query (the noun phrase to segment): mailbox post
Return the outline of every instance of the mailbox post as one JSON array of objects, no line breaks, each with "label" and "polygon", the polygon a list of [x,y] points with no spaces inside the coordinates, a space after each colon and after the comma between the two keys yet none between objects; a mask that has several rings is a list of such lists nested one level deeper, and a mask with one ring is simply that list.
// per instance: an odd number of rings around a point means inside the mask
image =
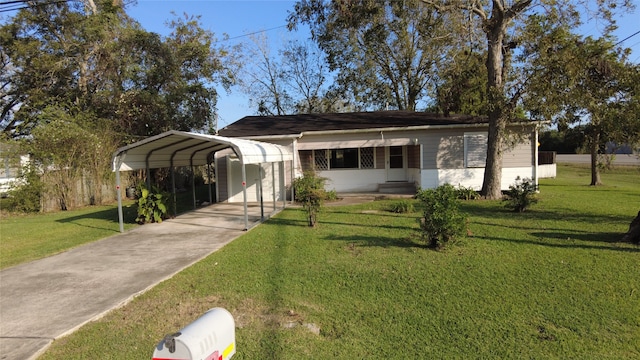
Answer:
[{"label": "mailbox post", "polygon": [[231,358],[236,352],[235,343],[235,324],[232,315],[226,309],[220,308],[213,308],[208,311],[199,318],[176,333],[168,335],[158,343],[153,354],[153,360],[226,360]]}]

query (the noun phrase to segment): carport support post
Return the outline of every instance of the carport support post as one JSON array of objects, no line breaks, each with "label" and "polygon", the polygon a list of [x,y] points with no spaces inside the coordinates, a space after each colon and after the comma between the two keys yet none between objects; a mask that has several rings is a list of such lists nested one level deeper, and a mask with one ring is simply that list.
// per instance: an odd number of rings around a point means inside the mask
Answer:
[{"label": "carport support post", "polygon": [[173,215],[176,216],[177,214],[177,197],[176,193],[175,176],[175,169],[173,165],[173,159],[171,162],[171,173],[172,185],[173,205]]},{"label": "carport support post", "polygon": [[279,162],[279,167],[280,187],[280,196],[282,196],[283,210],[286,206],[286,182],[285,167],[285,163],[286,162],[283,161]]},{"label": "carport support post", "polygon": [[295,176],[295,174],[294,163],[292,159],[291,168],[291,204],[293,204],[295,200],[294,197],[294,185],[293,187]]},{"label": "carport support post", "polygon": [[244,208],[244,218],[245,226],[244,231],[248,230],[248,212],[247,199],[246,178],[246,166],[244,163],[243,159],[241,157],[241,161],[242,165],[241,167],[242,173],[242,184],[243,188]]},{"label": "carport support post", "polygon": [[275,174],[275,163],[271,161],[272,184],[272,192],[273,208],[274,213],[276,210],[276,193]]},{"label": "carport support post", "polygon": [[264,211],[263,190],[263,180],[262,182],[263,176],[263,166],[261,162],[257,165],[259,166],[258,170],[259,182],[259,193],[260,199],[261,217],[261,221],[264,221]]},{"label": "carport support post", "polygon": [[117,197],[118,207],[119,229],[122,234],[124,232],[123,221],[123,214],[121,193],[121,189],[120,170],[116,171],[116,185]]},{"label": "carport support post", "polygon": [[212,192],[211,173],[211,165],[209,161],[207,163],[207,172],[208,188],[209,200],[209,204],[211,204],[213,203],[212,198]]},{"label": "carport support post", "polygon": [[191,166],[191,182],[193,198],[193,209],[196,209],[197,207],[196,191],[195,182],[195,176],[194,167],[192,163]]}]

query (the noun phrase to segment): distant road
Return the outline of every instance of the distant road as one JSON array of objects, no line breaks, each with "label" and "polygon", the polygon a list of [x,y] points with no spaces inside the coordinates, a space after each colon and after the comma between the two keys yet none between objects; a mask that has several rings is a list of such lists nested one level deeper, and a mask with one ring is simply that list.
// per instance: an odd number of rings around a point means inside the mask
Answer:
[{"label": "distant road", "polygon": [[[556,162],[559,163],[589,164],[591,160],[590,159],[590,155],[586,155],[582,154],[576,155],[572,154],[570,155],[562,154],[557,154],[556,157]],[[640,158],[636,155],[620,154],[616,154],[613,163],[614,165],[635,166],[640,166]]]}]

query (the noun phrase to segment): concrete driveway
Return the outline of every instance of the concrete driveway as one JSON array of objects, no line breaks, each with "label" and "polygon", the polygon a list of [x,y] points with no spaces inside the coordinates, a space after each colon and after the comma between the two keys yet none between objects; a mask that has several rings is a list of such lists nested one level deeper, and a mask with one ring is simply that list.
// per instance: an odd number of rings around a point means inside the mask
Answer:
[{"label": "concrete driveway", "polygon": [[[214,204],[157,224],[150,224],[43,259],[20,265],[0,271],[0,359],[22,360],[35,358],[47,348],[52,341],[74,331],[86,323],[98,318],[113,309],[124,305],[138,295],[209,255],[244,233],[244,214],[242,204]],[[252,204],[249,208],[250,227],[259,223],[261,211],[258,205]],[[274,206],[265,203],[265,213],[270,213]]]}]

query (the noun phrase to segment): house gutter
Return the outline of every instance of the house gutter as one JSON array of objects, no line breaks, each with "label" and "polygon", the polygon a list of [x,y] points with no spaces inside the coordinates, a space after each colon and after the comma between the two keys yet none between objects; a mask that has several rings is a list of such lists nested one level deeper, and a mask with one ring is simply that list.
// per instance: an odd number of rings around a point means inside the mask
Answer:
[{"label": "house gutter", "polygon": [[[278,139],[299,139],[306,135],[333,135],[342,134],[365,133],[395,132],[402,131],[431,130],[458,128],[470,128],[475,129],[488,127],[488,123],[482,123],[480,124],[472,124],[426,125],[402,127],[393,127],[371,128],[359,129],[337,130],[311,131],[305,131],[297,134],[281,135],[268,135],[245,137],[244,138],[254,140],[263,140],[267,139],[271,140]],[[539,122],[520,122],[508,124],[511,126],[539,126]]]}]

